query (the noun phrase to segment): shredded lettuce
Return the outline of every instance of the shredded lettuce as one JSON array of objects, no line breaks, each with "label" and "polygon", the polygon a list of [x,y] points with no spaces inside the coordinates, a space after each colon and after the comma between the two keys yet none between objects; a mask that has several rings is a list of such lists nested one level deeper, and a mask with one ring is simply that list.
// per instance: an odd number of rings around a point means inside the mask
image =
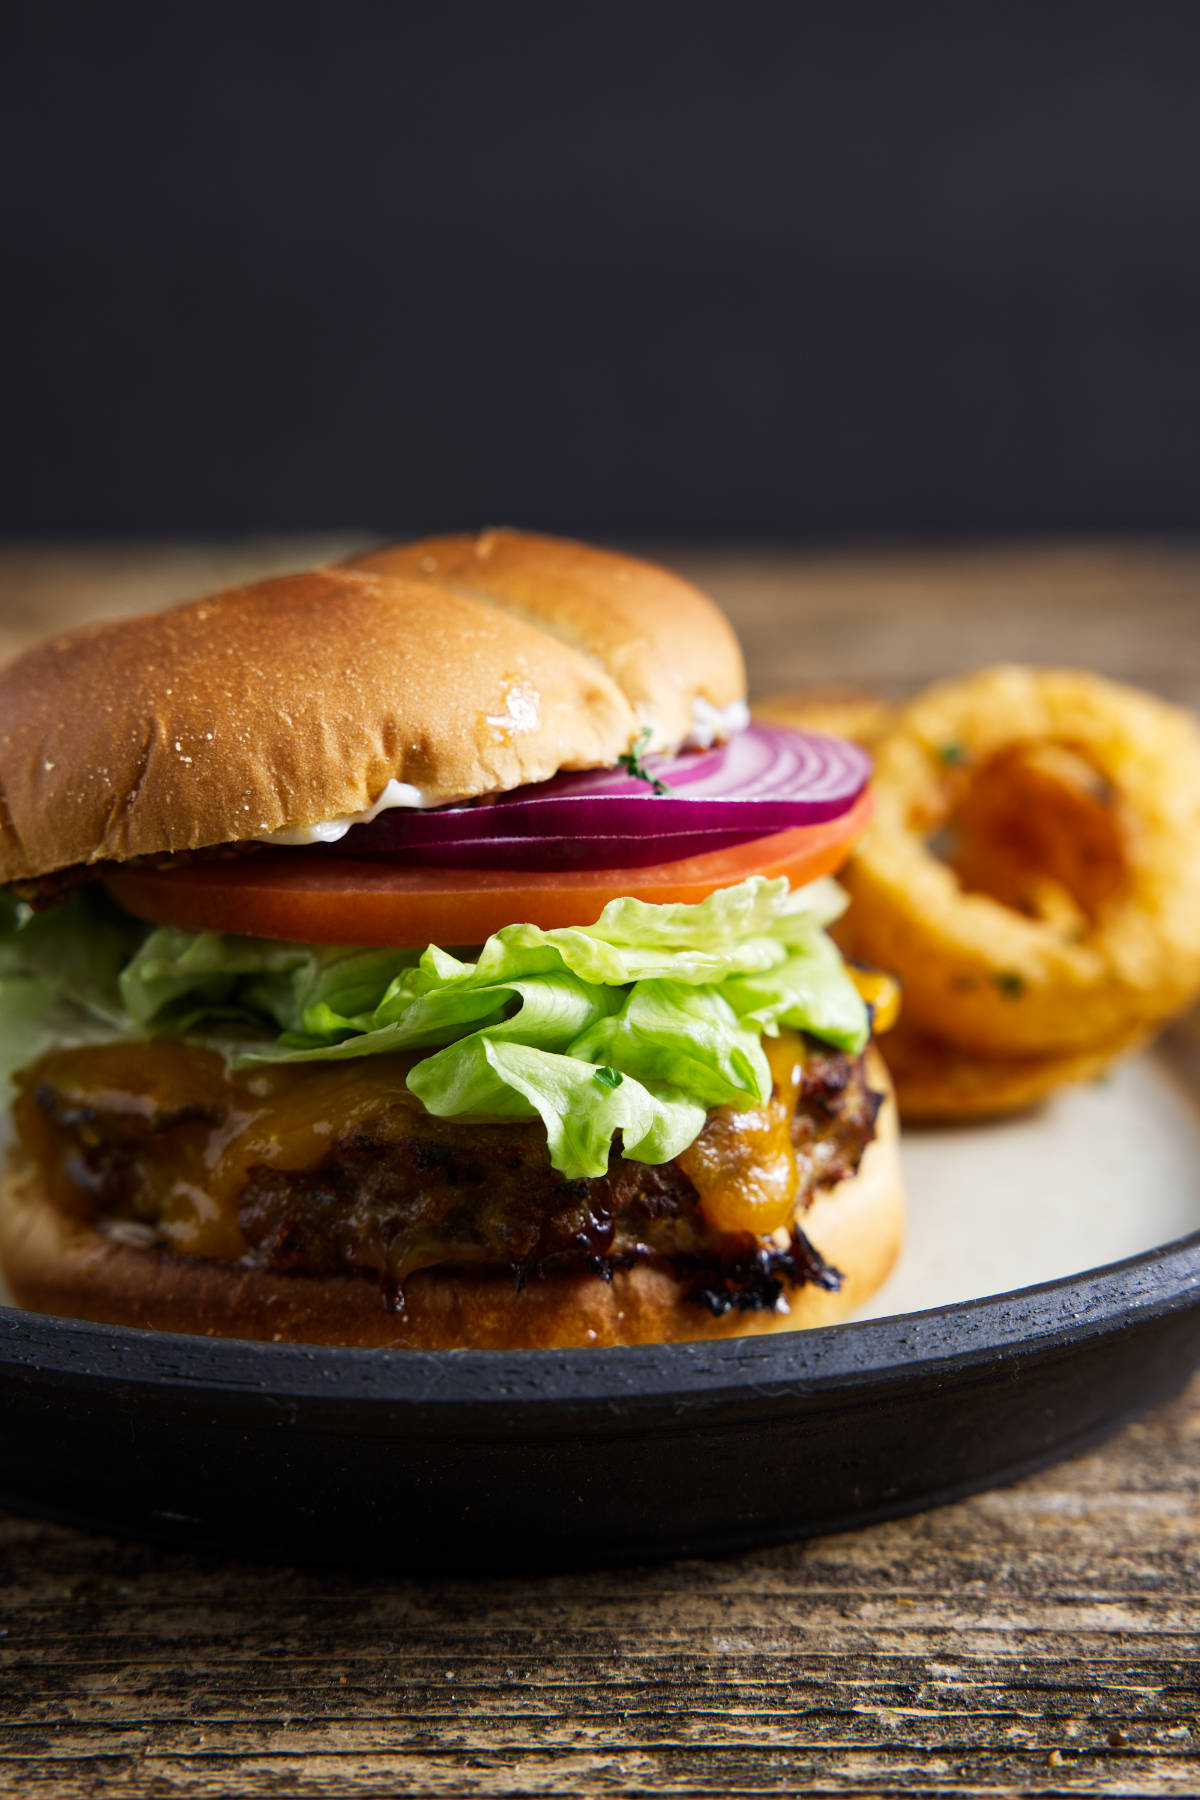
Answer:
[{"label": "shredded lettuce", "polygon": [[654,905],[630,898],[611,901],[593,926],[552,930],[516,923],[491,936],[473,958],[432,946],[423,951],[329,948],[145,925],[124,913],[96,889],[84,889],[51,911],[36,914],[6,898],[0,922],[0,1077],[6,1078],[51,1046],[172,1036],[214,1047],[234,1066],[428,1051],[408,1072],[407,1085],[436,1116],[543,1120],[554,1166],[570,1178],[603,1174],[617,1132],[626,1156],[653,1164],[671,1159],[693,1142],[712,1106],[750,1107],[769,1097],[770,1076],[761,1038],[795,1026],[849,1052],[861,1049],[870,1031],[867,1011],[825,930],[845,902],[828,879],[792,892],[785,880],[756,877],[695,904]]}]

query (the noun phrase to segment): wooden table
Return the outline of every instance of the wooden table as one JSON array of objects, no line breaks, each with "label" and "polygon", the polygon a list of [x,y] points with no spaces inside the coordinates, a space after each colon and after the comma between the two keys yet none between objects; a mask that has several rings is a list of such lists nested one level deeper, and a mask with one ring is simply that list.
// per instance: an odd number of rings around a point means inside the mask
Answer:
[{"label": "wooden table", "polygon": [[[78,1796],[665,1794],[1200,1794],[1200,1379],[1181,1398],[1096,1451],[1015,1486],[904,1522],[721,1561],[541,1579],[437,1582],[265,1568],[162,1553],[17,1518],[0,1520],[0,1795]],[[674,559],[716,593],[743,633],[755,687],[853,681],[896,692],[938,673],[1002,657],[1087,663],[1200,706],[1200,551],[1187,546],[1092,547],[846,556],[687,552]],[[0,649],[67,622],[141,607],[328,551],[329,544],[56,553],[0,551]]]}]

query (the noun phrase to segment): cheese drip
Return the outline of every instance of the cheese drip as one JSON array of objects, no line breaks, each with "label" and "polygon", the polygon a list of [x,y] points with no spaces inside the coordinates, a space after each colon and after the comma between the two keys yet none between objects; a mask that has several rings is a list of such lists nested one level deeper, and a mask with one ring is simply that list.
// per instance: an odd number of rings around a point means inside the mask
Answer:
[{"label": "cheese drip", "polygon": [[[123,1138],[136,1181],[115,1210],[128,1224],[145,1224],[170,1249],[195,1257],[236,1260],[247,1252],[238,1217],[238,1198],[253,1167],[303,1171],[316,1165],[339,1139],[398,1110],[410,1115],[424,1110],[403,1084],[413,1057],[390,1056],[345,1063],[273,1066],[231,1073],[216,1053],[176,1040],[160,1040],[151,1047],[137,1043],[52,1053],[18,1076],[14,1120],[22,1148],[44,1173],[56,1203],[67,1214],[109,1209],[86,1163],[89,1142],[98,1142],[101,1119],[108,1142]],[[50,1087],[54,1092],[57,1121],[44,1101]]]},{"label": "cheese drip", "polygon": [[740,1112],[725,1107],[711,1114],[703,1134],[677,1160],[696,1188],[705,1218],[713,1228],[724,1233],[768,1236],[793,1224],[800,1174],[792,1133],[792,1121],[803,1078],[803,1049],[798,1033],[785,1030],[776,1038],[762,1040],[773,1080],[773,1093],[764,1105]]},{"label": "cheese drip", "polygon": [[[356,1133],[393,1135],[419,1131],[427,1114],[404,1084],[415,1055],[229,1071],[215,1053],[175,1039],[53,1052],[18,1075],[14,1118],[22,1150],[42,1171],[55,1204],[69,1216],[103,1218],[107,1229],[161,1243],[183,1255],[235,1262],[247,1254],[238,1200],[254,1169],[308,1171]],[[697,1190],[703,1224],[719,1234],[766,1236],[792,1223],[801,1176],[791,1130],[803,1076],[803,1045],[797,1032],[763,1040],[774,1084],[770,1100],[749,1110],[719,1109],[710,1114],[702,1134],[677,1161]],[[89,1152],[115,1146],[121,1154],[96,1157]]]}]

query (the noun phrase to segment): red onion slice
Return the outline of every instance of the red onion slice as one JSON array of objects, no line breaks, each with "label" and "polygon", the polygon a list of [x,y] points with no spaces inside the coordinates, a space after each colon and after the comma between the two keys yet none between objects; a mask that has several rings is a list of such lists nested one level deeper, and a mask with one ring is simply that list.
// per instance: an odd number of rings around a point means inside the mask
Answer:
[{"label": "red onion slice", "polygon": [[[522,836],[453,840],[425,847],[418,853],[407,849],[370,850],[371,861],[410,866],[417,862],[429,867],[493,869],[574,869],[639,868],[709,854],[767,835],[756,831],[704,831],[669,834],[644,833],[637,837]],[[359,859],[369,854],[361,849],[354,852]],[[341,844],[323,847],[336,853]]]},{"label": "red onion slice", "polygon": [[348,832],[336,849],[353,856],[461,867],[568,866],[574,867],[639,866],[729,847],[758,837],[836,818],[851,807],[870,779],[870,759],[859,747],[840,739],[755,723],[729,741],[706,750],[645,759],[647,774],[670,787],[665,795],[623,768],[566,773],[483,802],[424,811],[395,808]]}]

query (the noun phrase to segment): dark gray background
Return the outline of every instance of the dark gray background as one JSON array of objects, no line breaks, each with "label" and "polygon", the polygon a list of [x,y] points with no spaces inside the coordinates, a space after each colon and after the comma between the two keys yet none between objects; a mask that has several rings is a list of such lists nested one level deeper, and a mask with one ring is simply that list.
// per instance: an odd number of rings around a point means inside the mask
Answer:
[{"label": "dark gray background", "polygon": [[606,532],[766,533],[789,538],[1196,526],[1200,508],[1200,5],[486,5],[70,6],[47,2],[2,10],[0,307],[8,352],[0,472],[0,532],[136,533],[352,525],[396,531],[489,520]]}]

